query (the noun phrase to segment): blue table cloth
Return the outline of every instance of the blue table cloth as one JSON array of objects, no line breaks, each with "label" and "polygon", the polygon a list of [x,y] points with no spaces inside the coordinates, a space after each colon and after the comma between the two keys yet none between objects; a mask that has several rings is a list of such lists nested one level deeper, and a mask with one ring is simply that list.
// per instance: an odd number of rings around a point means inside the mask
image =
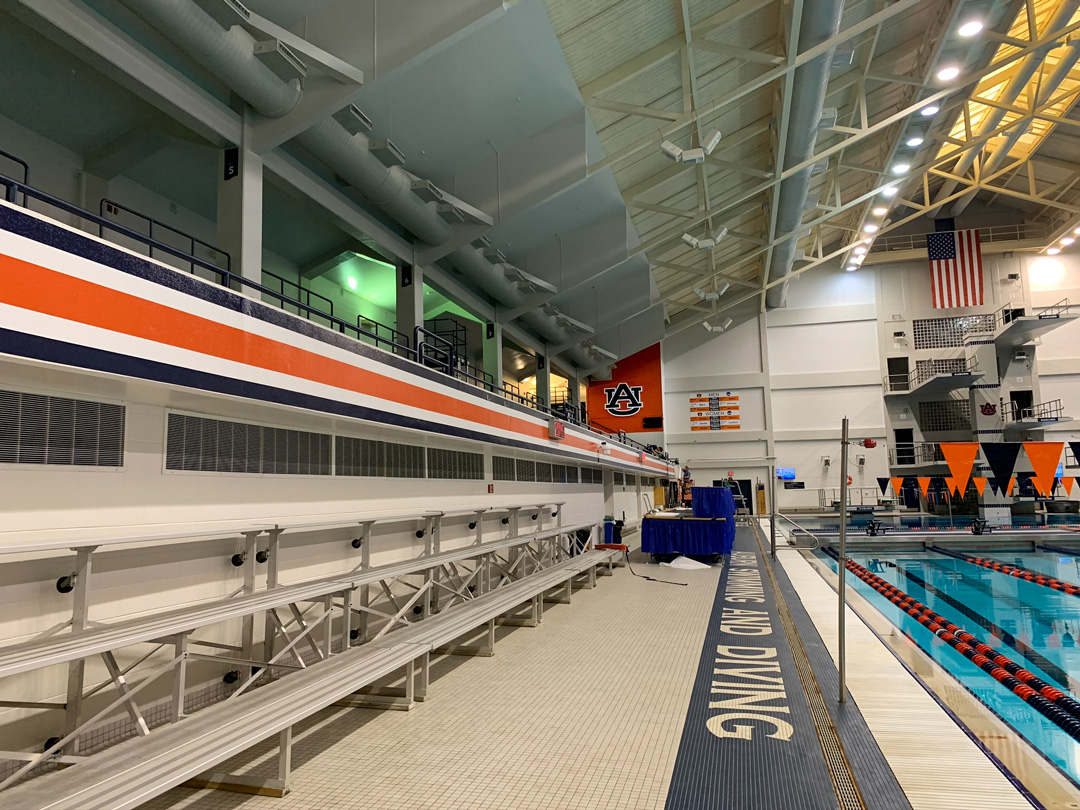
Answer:
[{"label": "blue table cloth", "polygon": [[726,531],[727,523],[713,520],[685,520],[677,519],[645,518],[642,522],[641,547],[643,552],[650,554],[680,554],[702,556],[731,553],[735,533]]}]

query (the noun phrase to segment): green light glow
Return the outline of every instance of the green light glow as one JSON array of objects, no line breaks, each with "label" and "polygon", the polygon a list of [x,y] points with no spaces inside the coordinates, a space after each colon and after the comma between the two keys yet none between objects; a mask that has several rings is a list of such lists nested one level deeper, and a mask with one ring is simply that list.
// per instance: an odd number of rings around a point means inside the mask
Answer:
[{"label": "green light glow", "polygon": [[353,290],[357,290],[358,284],[356,278],[352,276],[348,276],[346,280],[348,287]]}]

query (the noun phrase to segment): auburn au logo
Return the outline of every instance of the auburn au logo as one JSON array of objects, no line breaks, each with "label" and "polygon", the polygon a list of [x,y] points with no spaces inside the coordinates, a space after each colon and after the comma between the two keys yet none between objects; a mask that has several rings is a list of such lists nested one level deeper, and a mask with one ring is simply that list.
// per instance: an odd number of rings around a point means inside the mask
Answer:
[{"label": "auburn au logo", "polygon": [[985,403],[980,406],[981,413],[985,416],[994,416],[997,411],[997,405],[990,403]]},{"label": "auburn au logo", "polygon": [[643,407],[641,395],[644,386],[632,386],[624,382],[620,382],[615,387],[604,389],[606,399],[605,409],[609,414],[619,417],[625,417],[637,414]]}]

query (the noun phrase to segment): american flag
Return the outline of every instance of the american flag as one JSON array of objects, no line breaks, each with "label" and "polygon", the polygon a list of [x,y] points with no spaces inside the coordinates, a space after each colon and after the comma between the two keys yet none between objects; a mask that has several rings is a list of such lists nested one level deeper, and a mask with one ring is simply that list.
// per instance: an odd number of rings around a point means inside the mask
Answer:
[{"label": "american flag", "polygon": [[927,234],[927,245],[930,264],[933,308],[949,308],[978,306],[984,304],[983,273],[981,250],[978,230],[962,230]]}]

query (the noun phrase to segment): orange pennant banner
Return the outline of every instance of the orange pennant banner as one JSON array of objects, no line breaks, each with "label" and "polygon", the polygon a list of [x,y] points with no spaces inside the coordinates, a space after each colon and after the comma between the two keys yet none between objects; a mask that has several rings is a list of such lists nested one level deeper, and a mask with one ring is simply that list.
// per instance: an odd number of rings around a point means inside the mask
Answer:
[{"label": "orange pennant banner", "polygon": [[955,480],[957,491],[962,495],[966,490],[979,448],[979,442],[941,442],[939,446],[949,467],[950,472]]},{"label": "orange pennant banner", "polygon": [[[1030,480],[1037,492],[1044,497],[1049,497],[1050,492],[1044,484],[1042,479],[1038,476],[1033,476]],[[1052,490],[1052,482],[1050,488]]]},{"label": "orange pennant banner", "polygon": [[1074,477],[1063,477],[1060,479],[1067,495],[1071,495],[1072,490],[1073,486],[1075,480]]},{"label": "orange pennant banner", "polygon": [[[1023,446],[1033,469],[1036,481],[1048,481],[1051,487],[1064,446],[1064,442],[1024,442]],[[1048,497],[1049,492],[1043,493],[1043,487],[1036,483],[1039,492]]]},{"label": "orange pennant banner", "polygon": [[927,496],[930,483],[931,479],[930,477],[918,477],[917,480],[920,488],[924,497]]},{"label": "orange pennant banner", "polygon": [[890,478],[890,480],[894,494],[899,498],[903,486],[904,476]]},{"label": "orange pennant banner", "polygon": [[1010,478],[1005,494],[1007,495],[1011,495],[1013,491],[1016,481],[1016,477],[1014,476]]},{"label": "orange pennant banner", "polygon": [[944,477],[944,482],[947,490],[950,494],[954,494],[957,490],[957,483],[954,477]]},{"label": "orange pennant banner", "polygon": [[987,478],[983,477],[973,477],[972,480],[973,481],[979,496],[982,497],[984,493],[987,482]]}]

